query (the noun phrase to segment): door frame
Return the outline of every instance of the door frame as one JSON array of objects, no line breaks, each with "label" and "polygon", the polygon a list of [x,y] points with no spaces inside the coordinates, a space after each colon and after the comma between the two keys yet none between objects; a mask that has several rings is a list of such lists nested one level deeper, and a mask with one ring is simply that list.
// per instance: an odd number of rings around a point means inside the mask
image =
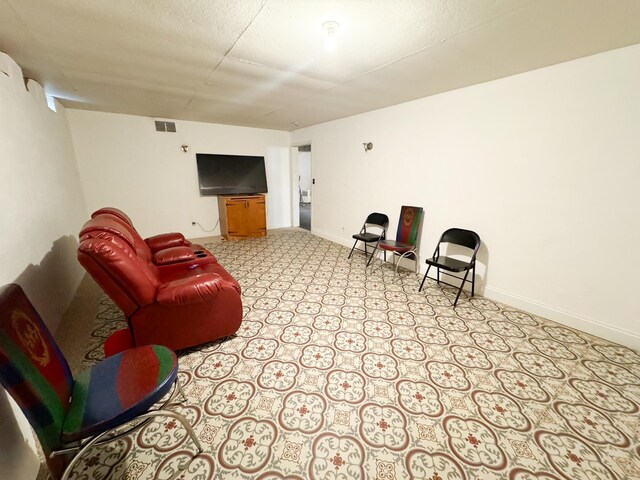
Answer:
[{"label": "door frame", "polygon": [[[311,177],[314,178],[313,171],[313,149],[312,142],[310,140],[293,143],[290,147],[290,161],[291,169],[290,173],[291,183],[292,206],[291,213],[291,225],[294,227],[300,227],[299,210],[299,206],[300,198],[299,194],[298,165],[298,147],[309,145],[311,148]],[[311,213],[311,231],[313,231],[313,207]],[[311,187],[312,191],[312,199],[314,198],[313,189],[313,180]]]}]

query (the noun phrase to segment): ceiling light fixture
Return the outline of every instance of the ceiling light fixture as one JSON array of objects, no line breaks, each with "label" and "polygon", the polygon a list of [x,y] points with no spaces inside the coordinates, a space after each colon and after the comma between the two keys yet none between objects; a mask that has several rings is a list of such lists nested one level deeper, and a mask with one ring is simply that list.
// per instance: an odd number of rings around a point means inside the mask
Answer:
[{"label": "ceiling light fixture", "polygon": [[332,51],[336,49],[337,43],[337,35],[340,25],[337,21],[325,21],[322,26],[325,33],[325,37],[324,46],[326,51]]}]

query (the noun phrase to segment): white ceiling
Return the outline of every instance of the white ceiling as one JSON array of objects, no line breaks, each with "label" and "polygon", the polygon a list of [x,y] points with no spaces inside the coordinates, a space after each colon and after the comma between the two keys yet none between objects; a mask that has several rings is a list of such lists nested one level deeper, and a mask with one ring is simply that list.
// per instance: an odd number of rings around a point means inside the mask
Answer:
[{"label": "white ceiling", "polygon": [[[0,50],[10,54],[23,68],[25,75],[38,81],[67,107],[167,118],[289,130],[347,116],[625,46],[640,42],[640,0],[167,0],[0,0]],[[324,48],[323,21],[334,20],[340,23],[337,49],[329,53]]]}]

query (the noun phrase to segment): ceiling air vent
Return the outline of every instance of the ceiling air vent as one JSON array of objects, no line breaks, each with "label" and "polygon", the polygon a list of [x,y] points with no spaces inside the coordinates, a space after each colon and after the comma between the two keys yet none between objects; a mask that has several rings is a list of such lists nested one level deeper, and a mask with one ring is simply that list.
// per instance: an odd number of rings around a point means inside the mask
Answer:
[{"label": "ceiling air vent", "polygon": [[171,132],[175,133],[176,129],[175,122],[157,121],[155,121],[155,125],[156,131],[163,132]]}]

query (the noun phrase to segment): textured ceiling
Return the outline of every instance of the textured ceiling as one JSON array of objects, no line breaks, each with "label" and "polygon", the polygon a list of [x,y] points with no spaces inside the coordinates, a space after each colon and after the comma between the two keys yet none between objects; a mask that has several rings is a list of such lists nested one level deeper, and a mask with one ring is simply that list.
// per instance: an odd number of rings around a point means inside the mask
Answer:
[{"label": "textured ceiling", "polygon": [[[169,118],[289,130],[371,110],[640,42],[640,0],[188,0],[114,0],[106,2],[81,0],[0,0],[0,50],[10,54],[23,68],[25,75],[38,81],[67,107]],[[329,19],[341,23],[334,52],[325,51],[322,24]]]}]

